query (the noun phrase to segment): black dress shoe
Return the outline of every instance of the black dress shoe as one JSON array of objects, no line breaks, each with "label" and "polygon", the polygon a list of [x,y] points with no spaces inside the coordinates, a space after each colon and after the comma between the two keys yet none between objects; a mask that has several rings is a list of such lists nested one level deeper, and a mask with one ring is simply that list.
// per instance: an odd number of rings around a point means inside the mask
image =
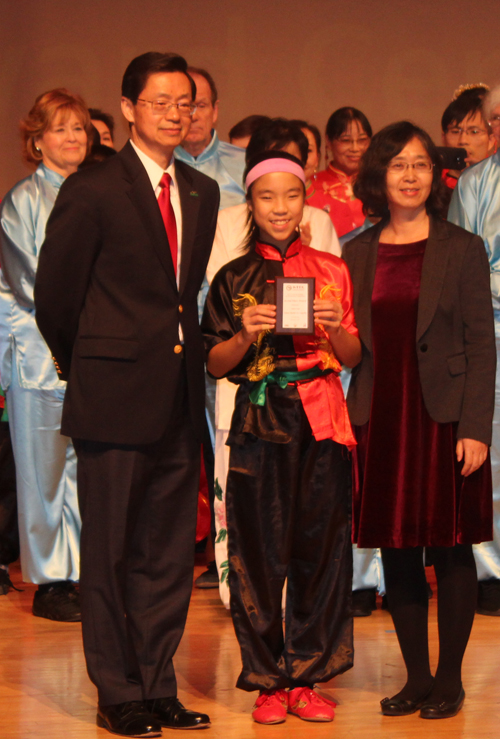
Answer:
[{"label": "black dress shoe", "polygon": [[113,705],[103,706],[99,705],[97,715],[97,725],[108,730],[109,732],[128,737],[160,737],[162,732],[161,725],[147,710],[144,702],[140,701],[129,701],[122,703]]},{"label": "black dress shoe", "polygon": [[371,615],[372,611],[376,610],[376,588],[371,588],[367,589],[363,589],[352,591],[352,617],[367,617]]},{"label": "black dress shoe", "polygon": [[149,700],[145,701],[146,708],[154,718],[158,720],[162,726],[174,729],[195,729],[208,728],[210,725],[210,720],[208,715],[192,711],[185,708],[175,696]]},{"label": "black dress shoe", "polygon": [[424,696],[416,700],[407,700],[395,697],[391,698],[385,698],[380,701],[383,715],[390,716],[401,716],[410,715],[414,713],[424,705],[427,698],[430,693],[430,689]]},{"label": "black dress shoe", "polygon": [[420,712],[420,717],[427,719],[437,719],[453,717],[460,711],[464,703],[465,695],[463,688],[461,688],[459,695],[456,701],[443,701],[439,704],[428,702],[423,705]]},{"label": "black dress shoe", "polygon": [[33,615],[51,620],[63,622],[81,622],[81,614],[79,594],[74,584],[70,581],[56,581],[56,582],[39,585],[34,597],[32,608]]}]

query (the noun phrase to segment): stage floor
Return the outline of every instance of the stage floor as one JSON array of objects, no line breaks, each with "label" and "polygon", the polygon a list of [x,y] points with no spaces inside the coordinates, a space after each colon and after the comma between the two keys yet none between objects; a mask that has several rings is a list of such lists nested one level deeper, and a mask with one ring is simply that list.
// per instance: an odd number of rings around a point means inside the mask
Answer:
[{"label": "stage floor", "polygon": [[[222,605],[215,590],[194,590],[186,630],[175,660],[180,699],[186,706],[209,714],[213,724],[202,736],[225,739],[303,739],[305,732],[312,739],[363,739],[412,739],[416,737],[467,739],[497,739],[500,732],[500,618],[477,616],[464,663],[464,683],[466,698],[463,710],[453,719],[433,721],[421,720],[418,715],[396,718],[381,716],[379,700],[398,691],[404,682],[405,673],[390,615],[378,609],[371,617],[355,619],[355,667],[324,686],[325,694],[338,703],[334,724],[310,724],[291,715],[283,725],[261,726],[254,723],[250,714],[255,695],[236,690],[234,686],[239,670],[239,653],[230,617]],[[35,586],[22,584],[18,565],[11,567],[11,576],[16,586],[25,588],[21,594],[14,591],[0,598],[0,738],[83,739],[110,737],[110,733],[95,726],[96,693],[87,676],[81,644],[80,624],[61,624],[33,617],[30,610]],[[434,665],[437,657],[436,595],[430,601],[431,653]],[[173,730],[164,730],[164,736],[174,736]],[[205,569],[199,564],[195,576]]]}]

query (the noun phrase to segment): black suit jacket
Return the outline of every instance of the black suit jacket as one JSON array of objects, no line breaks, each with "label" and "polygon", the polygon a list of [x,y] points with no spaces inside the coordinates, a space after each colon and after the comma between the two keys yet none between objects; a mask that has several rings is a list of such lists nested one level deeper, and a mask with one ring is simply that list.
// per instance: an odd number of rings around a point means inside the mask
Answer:
[{"label": "black suit jacket", "polygon": [[[495,390],[496,355],[488,260],[482,239],[448,222],[432,219],[423,262],[418,309],[417,329],[415,337],[420,379],[425,405],[431,417],[438,422],[458,422],[458,438],[470,438],[490,444]],[[379,237],[384,224],[380,223],[344,245],[343,256],[349,268],[354,286],[354,310],[362,344],[362,361],[354,368],[347,400],[351,421],[358,426],[369,421],[373,380],[373,366],[371,324],[371,301],[375,275]]]},{"label": "black suit jacket", "polygon": [[[129,142],[120,153],[98,166],[74,174],[64,182],[47,225],[46,239],[41,250],[35,288],[37,323],[68,383],[63,412],[62,434],[94,441],[136,445],[159,440],[169,422],[185,359],[190,410],[193,422],[201,434],[204,423],[204,355],[197,310],[197,295],[204,276],[216,228],[219,194],[217,182],[179,161],[175,164],[182,211],[182,242],[179,291],[177,287],[164,224],[148,174]],[[185,334],[183,352],[179,352],[179,321]]]}]

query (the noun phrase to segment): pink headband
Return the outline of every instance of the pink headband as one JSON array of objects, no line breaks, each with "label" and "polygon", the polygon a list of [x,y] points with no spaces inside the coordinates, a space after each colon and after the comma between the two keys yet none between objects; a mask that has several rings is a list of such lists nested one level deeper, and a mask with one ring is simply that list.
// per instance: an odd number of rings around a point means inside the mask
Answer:
[{"label": "pink headband", "polygon": [[257,164],[249,171],[245,181],[245,186],[247,190],[253,182],[263,175],[276,172],[287,172],[295,175],[305,184],[305,175],[303,167],[296,163],[284,158],[276,157],[277,158],[267,159]]}]

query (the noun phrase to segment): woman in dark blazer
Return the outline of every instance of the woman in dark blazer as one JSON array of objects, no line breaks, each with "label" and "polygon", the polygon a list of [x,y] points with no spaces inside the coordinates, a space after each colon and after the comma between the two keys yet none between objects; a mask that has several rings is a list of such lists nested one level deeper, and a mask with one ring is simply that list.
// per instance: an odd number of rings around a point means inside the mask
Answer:
[{"label": "woman in dark blazer", "polygon": [[[383,220],[347,244],[343,252],[354,283],[354,305],[363,351],[362,362],[354,369],[347,402],[357,437],[357,483],[354,502],[354,535],[359,547],[381,547],[388,600],[408,675],[406,684],[399,693],[381,702],[384,715],[407,715],[419,709],[422,718],[443,718],[457,714],[465,700],[461,679],[461,664],[473,621],[478,587],[471,544],[492,539],[491,473],[488,452],[491,436],[495,375],[495,344],[487,259],[482,239],[439,219],[442,202],[441,167],[438,154],[428,134],[407,121],[386,127],[372,139],[354,188],[365,209]],[[434,678],[430,672],[427,627],[428,600],[422,548],[434,565],[438,584],[439,663]]]}]

